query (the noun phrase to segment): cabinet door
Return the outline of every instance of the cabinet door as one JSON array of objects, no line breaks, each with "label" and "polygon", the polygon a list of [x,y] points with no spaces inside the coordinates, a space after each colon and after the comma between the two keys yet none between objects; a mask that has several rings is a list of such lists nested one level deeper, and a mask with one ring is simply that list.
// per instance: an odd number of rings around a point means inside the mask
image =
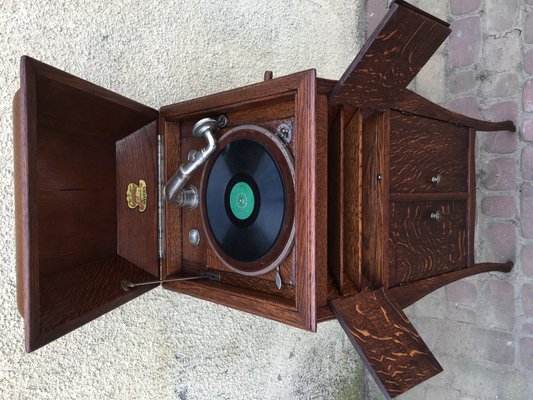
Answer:
[{"label": "cabinet door", "polygon": [[[21,87],[14,98],[14,133],[17,246],[17,285],[19,310],[24,317],[26,350],[30,352],[118,306],[151,289],[154,285],[128,291],[121,289],[121,280],[142,281],[159,278],[157,244],[157,111],[30,58],[21,57]],[[129,191],[139,190],[146,206],[130,208],[127,202],[127,187],[129,180],[133,185]]]}]

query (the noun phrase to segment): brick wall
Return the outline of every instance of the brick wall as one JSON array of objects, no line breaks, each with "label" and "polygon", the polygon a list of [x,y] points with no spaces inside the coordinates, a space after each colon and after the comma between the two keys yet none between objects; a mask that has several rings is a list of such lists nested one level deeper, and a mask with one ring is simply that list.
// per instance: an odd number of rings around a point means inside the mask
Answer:
[{"label": "brick wall", "polygon": [[[533,399],[533,0],[416,0],[413,4],[451,23],[453,34],[411,84],[411,88],[428,98],[453,110],[470,116],[491,120],[512,119],[519,132],[478,133],[477,158],[478,207],[476,241],[476,262],[513,260],[517,263],[511,274],[491,273],[469,278],[450,285],[434,293],[406,310],[417,328],[445,369],[443,373],[400,397],[404,399],[458,400],[491,399]],[[386,11],[388,0],[367,0],[368,31],[372,31]],[[374,384],[369,379],[366,399],[382,398]]]}]

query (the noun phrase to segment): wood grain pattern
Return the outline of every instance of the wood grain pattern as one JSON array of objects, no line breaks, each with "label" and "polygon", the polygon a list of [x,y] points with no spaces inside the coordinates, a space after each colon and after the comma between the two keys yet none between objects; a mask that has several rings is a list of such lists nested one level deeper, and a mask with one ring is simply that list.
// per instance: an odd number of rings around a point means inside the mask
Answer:
[{"label": "wood grain pattern", "polygon": [[218,274],[222,283],[239,288],[242,288],[251,290],[290,300],[295,301],[295,290],[294,285],[284,283],[280,289],[277,288],[273,277],[269,279],[265,279],[264,274],[256,277],[248,276],[224,270],[214,269],[210,263],[208,267],[204,264],[197,264],[188,262],[184,260],[182,267],[182,272],[191,276],[198,275],[204,272],[209,272]]},{"label": "wood grain pattern", "polygon": [[25,287],[27,268],[23,267],[29,263],[23,258],[28,255],[28,250],[23,246],[29,241],[24,238],[28,236],[27,230],[28,226],[24,216],[24,210],[25,202],[23,196],[25,194],[24,185],[26,173],[26,167],[23,162],[28,159],[24,155],[26,141],[23,137],[22,124],[23,120],[22,109],[23,105],[22,102],[23,98],[21,88],[16,93],[13,99],[13,137],[14,159],[14,171],[15,175],[14,179],[15,211],[16,221],[15,225],[16,233],[16,279],[17,307],[21,316],[25,317]]},{"label": "wood grain pattern", "polygon": [[[317,284],[316,266],[327,251],[327,241],[323,241],[317,225],[316,218],[320,219],[322,210],[316,207],[325,201],[319,197],[324,195],[320,184],[325,181],[326,168],[315,170],[326,164],[327,148],[322,149],[320,145],[325,138],[317,138],[317,91],[316,71],[310,70],[300,73],[213,95],[165,107],[161,109],[162,126],[181,125],[181,131],[175,127],[175,135],[185,135],[190,124],[203,117],[227,114],[232,125],[244,121],[255,123],[254,118],[260,117],[261,123],[267,123],[275,113],[275,118],[294,116],[294,125],[292,147],[295,163],[295,189],[297,209],[295,215],[296,240],[293,251],[295,270],[294,288],[295,292],[295,303],[260,291],[216,282],[190,282],[165,284],[165,288],[178,291],[287,323],[309,330],[316,330],[317,293],[315,289]],[[166,246],[168,252],[172,245],[180,250],[173,250],[172,262],[165,260],[167,273],[179,273],[183,247],[183,239],[177,237],[176,233],[168,233]],[[179,152],[172,155],[174,166],[169,169],[170,163],[165,165],[167,178],[172,174],[180,163]],[[166,209],[166,232],[180,230],[175,228],[177,220],[169,220],[169,205]],[[287,99],[292,99],[292,111],[288,108]],[[168,150],[168,140],[166,140],[165,155]],[[207,254],[208,264],[211,257]]]},{"label": "wood grain pattern", "polygon": [[[54,306],[55,299],[46,287],[51,277],[61,285],[67,285],[73,273],[80,266],[94,263],[117,256],[116,175],[115,142],[157,119],[156,111],[24,56],[21,62],[21,91],[19,95],[18,121],[15,125],[15,146],[17,198],[18,268],[21,272],[25,321],[26,349],[32,351],[79,325],[68,320],[51,323],[45,311]],[[101,300],[92,296],[75,319],[81,324],[115,307],[121,302],[130,299],[132,295],[115,297],[105,291],[110,290],[100,279],[89,274],[84,276],[79,285],[86,284],[87,288],[102,284]],[[66,316],[75,313],[76,302],[66,302],[62,311]],[[54,333],[46,333],[53,327]]]},{"label": "wood grain pattern", "polygon": [[305,328],[316,333],[316,312],[317,308],[316,299],[316,274],[317,254],[327,254],[327,242],[321,241],[316,216],[320,211],[317,206],[328,200],[318,199],[320,192],[317,184],[322,181],[321,174],[327,174],[327,169],[317,170],[317,166],[323,165],[322,158],[328,154],[316,146],[322,141],[317,136],[316,103],[317,99],[316,82],[316,70],[310,70],[303,77],[298,85],[298,93],[296,100],[295,162],[297,205],[295,214],[296,234],[295,244],[296,254],[296,265],[305,267],[303,273],[297,273],[296,281],[297,299],[297,308],[301,310],[301,314],[305,323]]},{"label": "wood grain pattern", "polygon": [[413,79],[451,32],[448,24],[402,1],[395,1],[391,5],[387,14],[333,89],[329,98],[331,104],[348,104],[356,107],[380,109],[386,109],[397,102],[397,96]]},{"label": "wood grain pattern", "polygon": [[[272,132],[282,123],[290,124],[294,117],[294,96],[282,94],[276,98],[271,98],[266,102],[252,100],[249,104],[245,104],[241,109],[235,109],[226,114],[228,121],[228,125],[215,134],[217,141],[231,129],[243,125],[254,125],[262,127]],[[208,243],[206,230],[201,215],[201,207],[191,210],[182,210],[181,214],[182,220],[182,231],[186,234],[193,228],[200,230],[201,240],[197,248],[189,244],[186,235],[183,244],[182,253],[183,265],[191,264],[202,265],[206,268],[223,271],[231,271],[217,255]],[[186,160],[190,150],[198,150],[204,146],[204,140],[192,137],[192,128],[197,119],[187,119],[179,122],[180,152],[180,160]],[[295,280],[295,274],[294,251],[292,251],[280,265],[280,274],[285,285],[293,285]],[[189,180],[188,185],[193,185],[201,190],[202,184],[202,176],[207,177],[208,163]],[[270,286],[275,280],[275,271],[271,271],[257,277],[269,282],[258,283],[257,290]],[[251,288],[256,280],[251,278],[250,282],[244,283],[245,287]],[[171,210],[177,207],[170,204],[166,206]],[[289,150],[292,150],[292,144],[288,144]]]},{"label": "wood grain pattern", "polygon": [[[469,138],[468,129],[454,126],[450,124],[421,117],[405,115],[397,112],[391,112],[390,159],[390,192],[404,193],[468,192],[468,158]],[[442,181],[438,184],[432,183],[432,177],[441,176]]]},{"label": "wood grain pattern", "polygon": [[329,153],[328,162],[328,202],[331,206],[328,209],[328,271],[336,281],[339,288],[344,287],[344,276],[343,272],[344,260],[343,261],[344,254],[342,250],[344,246],[343,224],[344,196],[342,159],[344,159],[344,149],[342,145],[344,136],[344,108],[341,107],[334,121],[330,126],[328,138],[328,149]]},{"label": "wood grain pattern", "polygon": [[[342,194],[344,198],[343,216],[343,224],[344,246],[342,250],[344,254],[344,271],[356,288],[361,289],[362,265],[362,200],[363,192],[362,187],[363,165],[362,152],[363,118],[360,110],[358,110],[347,123],[344,130],[345,131],[343,148],[344,146],[346,150],[343,159],[343,171],[344,189]],[[349,289],[348,285],[344,285],[341,289],[342,293],[347,293]]]},{"label": "wood grain pattern", "polygon": [[505,263],[490,263],[476,264],[469,267],[460,269],[450,272],[431,277],[399,286],[394,287],[389,289],[390,296],[392,296],[402,308],[406,308],[430,293],[450,283],[457,281],[466,277],[488,272],[495,271],[509,273],[513,267],[513,262]]},{"label": "wood grain pattern", "polygon": [[326,95],[319,95],[317,89],[316,102],[315,154],[313,169],[316,175],[315,184],[315,212],[312,219],[315,221],[316,236],[315,241],[316,248],[315,253],[315,288],[316,308],[327,305],[327,282],[328,260],[328,232],[327,228],[328,218],[328,153],[328,104]]},{"label": "wood grain pattern", "polygon": [[[158,247],[158,189],[157,144],[157,122],[156,120],[116,143],[116,172],[117,186],[116,190],[117,228],[117,254],[154,276],[159,278],[160,272]],[[140,179],[146,181],[147,199],[147,209],[141,213],[138,208],[130,209],[127,204],[126,197],[126,190],[130,183],[138,184]]]},{"label": "wood grain pattern", "polygon": [[391,295],[382,288],[375,291],[364,291],[353,296],[335,299],[330,302],[337,318],[367,367],[384,393],[388,398],[395,397],[441,372],[442,368],[409,320]]},{"label": "wood grain pattern", "polygon": [[[163,218],[164,222],[164,256],[162,262],[162,279],[175,275],[181,272],[182,260],[182,251],[183,247],[182,242],[182,234],[183,230],[182,223],[182,209],[164,202],[164,214]],[[163,141],[163,181],[167,182],[180,165],[181,142],[180,137],[181,132],[179,123],[175,122],[167,121],[160,115],[159,124]]]},{"label": "wood grain pattern", "polygon": [[103,260],[84,265],[79,265],[54,275],[45,276],[41,280],[41,298],[47,301],[42,301],[40,312],[41,316],[41,332],[56,337],[95,318],[108,311],[110,307],[114,308],[157,286],[156,284],[146,287],[139,287],[126,292],[121,287],[121,281],[125,279],[134,282],[141,282],[154,279],[153,275],[147,273],[133,264],[119,256],[114,256]]},{"label": "wood grain pattern", "polygon": [[388,230],[388,184],[389,180],[388,163],[389,133],[390,129],[388,112],[371,114],[363,123],[363,146],[362,163],[363,174],[362,187],[366,189],[362,193],[362,233],[362,269],[363,275],[374,288],[388,285]]},{"label": "wood grain pattern", "polygon": [[[439,274],[467,266],[466,201],[429,201],[427,202],[391,203],[390,208],[389,268],[390,272],[389,286],[394,286]],[[430,215],[439,211],[442,216],[440,221],[432,220]]]},{"label": "wood grain pattern", "polygon": [[516,127],[512,121],[494,122],[484,121],[464,116],[446,109],[426,99],[418,94],[407,89],[404,89],[398,94],[397,99],[391,107],[394,110],[406,112],[415,115],[437,120],[451,124],[462,126],[485,132],[494,131],[515,131]]}]

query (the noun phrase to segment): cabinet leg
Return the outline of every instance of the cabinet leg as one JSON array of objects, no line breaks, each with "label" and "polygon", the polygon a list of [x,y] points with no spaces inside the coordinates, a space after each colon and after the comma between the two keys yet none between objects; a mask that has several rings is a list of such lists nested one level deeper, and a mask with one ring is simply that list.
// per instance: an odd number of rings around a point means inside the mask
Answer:
[{"label": "cabinet leg", "polygon": [[448,284],[469,276],[476,275],[482,273],[494,271],[504,272],[509,273],[513,267],[513,262],[505,263],[488,263],[476,264],[470,267],[465,268],[440,275],[424,279],[418,281],[395,287],[389,289],[388,292],[397,302],[403,309],[424,297],[430,293]]}]

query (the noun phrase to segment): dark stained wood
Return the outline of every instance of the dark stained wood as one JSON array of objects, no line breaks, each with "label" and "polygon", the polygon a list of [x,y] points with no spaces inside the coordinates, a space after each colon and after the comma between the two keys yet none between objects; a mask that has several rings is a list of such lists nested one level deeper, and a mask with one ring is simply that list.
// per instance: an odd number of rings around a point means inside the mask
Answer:
[{"label": "dark stained wood", "polygon": [[304,316],[299,313],[297,304],[293,301],[266,293],[241,287],[226,284],[223,282],[214,282],[206,280],[195,280],[195,281],[167,283],[163,284],[163,288],[182,293],[206,300],[277,321],[293,326],[306,329],[307,323]]},{"label": "dark stained wood", "polygon": [[341,104],[364,108],[384,109],[389,108],[397,102],[397,96],[412,80],[444,41],[450,33],[449,24],[434,17],[402,1],[395,1],[391,5],[387,14],[333,89],[329,98],[331,104]]},{"label": "dark stained wood", "polygon": [[416,115],[442,121],[451,124],[455,124],[481,131],[489,132],[490,131],[515,131],[516,127],[512,121],[494,122],[484,121],[472,118],[453,112],[442,107],[405,88],[397,97],[396,102],[390,107],[395,110],[406,112]]},{"label": "dark stained wood", "polygon": [[389,201],[400,202],[421,201],[428,200],[426,201],[437,200],[468,200],[469,196],[467,192],[461,193],[389,193]]},{"label": "dark stained wood", "polygon": [[317,94],[329,96],[329,95],[331,91],[335,86],[337,82],[336,80],[332,80],[323,78],[317,78]]},{"label": "dark stained wood", "polygon": [[25,285],[27,269],[22,266],[29,264],[24,258],[28,253],[28,249],[23,247],[27,242],[28,230],[28,224],[24,217],[24,208],[25,204],[23,199],[24,189],[23,184],[26,176],[25,163],[24,148],[27,144],[27,139],[23,137],[22,116],[23,99],[21,88],[16,93],[13,99],[13,130],[14,166],[15,176],[14,180],[15,210],[16,224],[15,222],[16,234],[16,277],[17,307],[21,317],[25,316],[24,307],[25,309]]},{"label": "dark stained wood", "polygon": [[162,118],[169,121],[189,119],[200,119],[206,115],[218,115],[222,113],[226,114],[238,109],[242,109],[251,103],[260,102],[276,101],[281,96],[293,96],[298,89],[297,87],[301,79],[304,74],[317,74],[315,69],[300,72],[279,78],[275,78],[267,82],[261,82],[239,88],[226,91],[162,107],[160,111]]},{"label": "dark stained wood", "polygon": [[[458,127],[439,121],[413,116],[404,115],[397,112],[391,112],[390,159],[390,192],[404,193],[468,192],[468,173],[468,154],[469,138],[468,129]],[[441,176],[441,182],[437,184],[432,182],[432,177]]]},{"label": "dark stained wood", "polygon": [[362,233],[362,269],[363,275],[374,288],[388,285],[388,229],[388,185],[389,180],[388,163],[389,133],[390,129],[388,112],[371,114],[363,123],[363,141],[362,168],[363,174],[362,187],[364,188],[362,196]]},{"label": "dark stained wood", "polygon": [[315,287],[316,307],[327,306],[327,285],[328,263],[328,164],[328,104],[326,96],[317,94],[316,99],[316,113],[315,154],[312,167],[315,172],[316,177],[315,182],[315,213],[313,217],[315,224],[315,242],[316,246],[315,255]]},{"label": "dark stained wood", "polygon": [[[27,351],[32,351],[76,327],[134,297],[134,293],[129,294],[115,292],[115,283],[105,281],[98,266],[105,260],[115,259],[117,254],[117,199],[115,146],[117,141],[158,118],[156,111],[24,56],[21,61],[21,89],[16,105],[15,142],[17,202],[17,267],[22,287]],[[86,297],[82,307],[71,298],[57,306],[55,292],[47,288],[75,286],[78,293],[88,290],[99,295]],[[51,317],[49,311],[56,306],[66,319]],[[155,278],[129,263],[123,270],[139,269],[139,276]],[[83,275],[74,280],[75,271],[83,271]],[[89,264],[96,267],[78,269]]]},{"label": "dark stained wood", "polygon": [[405,392],[441,372],[442,368],[400,307],[392,296],[384,288],[373,291],[364,291],[353,296],[340,298],[331,301],[330,305],[343,328],[381,389],[388,398],[395,397]]},{"label": "dark stained wood", "polygon": [[[295,202],[298,206],[295,211],[295,243],[291,257],[287,262],[294,266],[294,284],[295,300],[290,304],[282,297],[225,283],[207,282],[186,282],[165,284],[165,288],[186,293],[307,329],[316,330],[317,293],[316,288],[321,283],[316,271],[324,266],[317,266],[324,262],[328,244],[317,225],[322,222],[327,211],[326,200],[319,197],[326,195],[322,186],[326,181],[327,147],[323,146],[325,139],[325,129],[318,129],[316,76],[314,69],[301,73],[271,80],[231,91],[165,107],[161,111],[161,126],[168,127],[172,124],[179,125],[172,133],[186,139],[191,126],[199,119],[208,116],[227,115],[231,126],[243,123],[268,124],[270,120],[294,117],[293,139],[290,148],[293,153],[295,165]],[[186,239],[169,231],[184,230],[185,226],[180,220],[180,228],[176,228],[176,213],[168,203],[166,209],[166,251],[179,246],[180,250],[172,250],[172,261],[165,260],[167,274],[178,274],[182,269],[179,258],[184,256],[183,247]],[[181,163],[178,152],[171,155],[173,166],[165,164],[167,180]],[[166,145],[165,155],[168,151],[168,132],[164,132]],[[206,260],[209,265],[213,258],[207,250]],[[266,281],[255,288],[271,284]],[[266,296],[269,300],[258,302]],[[172,213],[175,220],[168,220]]]},{"label": "dark stained wood", "polygon": [[264,275],[254,276],[247,276],[226,270],[213,269],[210,263],[208,267],[204,264],[194,264],[184,260],[182,267],[182,273],[193,276],[206,272],[214,273],[220,276],[220,280],[225,284],[240,288],[252,290],[284,299],[295,301],[295,289],[293,285],[285,284],[279,289],[276,287],[274,277],[269,275],[267,280]]},{"label": "dark stained wood", "polygon": [[43,344],[60,336],[72,330],[118,306],[157,286],[138,287],[126,292],[121,288],[122,279],[134,282],[153,280],[154,276],[146,272],[119,256],[114,256],[109,258],[88,264],[76,266],[67,270],[58,272],[57,275],[50,275],[42,278],[40,282],[41,297],[40,322],[41,334],[46,335]]},{"label": "dark stained wood", "polygon": [[329,153],[328,162],[328,203],[332,205],[328,209],[328,271],[336,281],[339,288],[344,287],[344,276],[343,272],[344,260],[344,253],[342,249],[344,248],[343,222],[344,198],[344,185],[342,162],[344,158],[344,149],[341,144],[344,142],[344,109],[342,106],[330,128],[328,138],[328,149]]},{"label": "dark stained wood", "polygon": [[307,71],[298,84],[298,93],[296,97],[296,130],[294,134],[295,139],[296,187],[295,192],[299,195],[296,199],[298,206],[296,210],[296,237],[295,241],[296,257],[296,265],[303,269],[300,274],[297,267],[296,285],[297,289],[297,307],[302,310],[302,314],[306,329],[315,332],[317,323],[316,318],[316,273],[317,255],[327,254],[327,242],[321,241],[316,217],[321,211],[316,207],[326,201],[317,197],[322,193],[317,184],[323,182],[322,174],[327,174],[327,169],[316,169],[324,164],[323,159],[328,153],[317,147],[320,143],[324,143],[322,138],[317,137],[316,103],[317,99],[316,80],[316,70]]},{"label": "dark stained wood", "polygon": [[[330,132],[329,141],[332,147],[330,151],[331,160],[328,164],[330,181],[328,192],[330,203],[337,205],[330,208],[328,223],[329,268],[338,283],[341,293],[345,292],[354,285],[359,289],[361,285],[362,235],[362,199],[363,191],[359,189],[362,184],[362,114],[342,107]],[[345,116],[352,117],[345,122]]]},{"label": "dark stained wood", "polygon": [[[363,196],[362,183],[363,172],[362,141],[363,130],[362,126],[363,120],[362,113],[358,111],[352,114],[353,115],[344,128],[344,139],[343,143],[344,151],[344,156],[342,159],[343,167],[343,187],[344,207],[342,208],[343,216],[343,228],[342,233],[344,237],[343,243],[345,244],[341,250],[344,254],[343,261],[343,268],[344,272],[349,278],[352,284],[359,289],[361,288],[362,266],[362,200]],[[342,294],[349,292],[349,287],[346,284],[341,287]]]},{"label": "dark stained wood", "polygon": [[[175,275],[181,272],[182,260],[182,234],[183,230],[182,225],[182,210],[178,207],[167,204],[164,204],[164,213],[163,217],[164,221],[164,256],[162,262],[162,279]],[[163,181],[167,182],[176,171],[180,164],[181,160],[180,154],[181,150],[180,129],[179,123],[164,120],[160,115],[159,124],[161,131],[163,146]]]},{"label": "dark stained wood", "polygon": [[[280,95],[265,98],[252,99],[247,103],[243,103],[238,107],[228,107],[225,112],[215,110],[206,115],[216,118],[223,113],[228,119],[228,124],[225,129],[221,129],[215,136],[219,138],[230,129],[242,125],[258,125],[270,130],[274,131],[277,126],[274,122],[285,123],[294,117],[294,94],[281,93]],[[192,128],[199,118],[197,116],[192,118],[186,118],[180,121],[180,135],[182,139],[192,138],[200,146],[205,146],[205,141],[192,137]]]},{"label": "dark stained wood", "polygon": [[[268,106],[252,104],[247,108],[227,114],[229,120],[228,126],[216,134],[217,139],[224,135],[232,128],[246,124],[252,124],[266,129],[274,133],[277,126],[282,123],[290,124],[294,113],[294,99],[284,96],[280,96],[277,103],[269,102]],[[192,210],[185,210],[181,213],[182,219],[182,226],[181,231],[186,234],[193,228],[198,229],[201,237],[200,244],[194,248],[186,239],[183,243],[182,256],[184,265],[193,264],[199,266],[203,265],[204,270],[213,269],[221,271],[231,271],[215,253],[213,249],[208,243],[207,237],[210,233],[203,223],[202,216],[202,206]],[[191,132],[194,121],[185,121],[180,123],[181,151],[181,160],[186,160],[190,150],[202,148],[205,144],[203,140],[192,137]],[[238,281],[245,287],[260,290],[273,287],[276,274],[273,270],[254,278],[245,278]],[[282,281],[285,285],[294,285],[295,275],[294,250],[292,250],[279,267]],[[205,176],[209,165],[205,165],[201,171],[191,177],[188,184],[201,189],[202,183],[202,175]],[[168,204],[168,209],[172,211],[177,207]],[[289,116],[278,120],[277,116]],[[258,118],[255,124],[253,118]],[[265,280],[268,282],[263,282],[256,279]],[[267,117],[272,119],[267,121]],[[293,148],[289,144],[289,149]]]},{"label": "dark stained wood", "polygon": [[[157,234],[158,228],[158,184],[157,149],[157,122],[156,120],[116,143],[116,172],[117,186],[116,190],[117,196],[117,254],[154,276],[159,277],[160,271]],[[129,183],[139,184],[140,179],[146,181],[147,199],[146,211],[140,212],[139,208],[131,209],[127,206],[126,193]]]},{"label": "dark stained wood", "polygon": [[[467,266],[467,258],[466,201],[460,201],[427,201],[429,202],[391,203],[390,208],[389,269],[389,285],[394,286],[439,274]],[[437,212],[441,213],[441,221],[431,220],[431,214]]]},{"label": "dark stained wood", "polygon": [[457,281],[466,277],[488,272],[496,271],[508,273],[512,270],[513,266],[512,262],[502,264],[496,263],[490,263],[476,264],[469,267],[450,272],[413,282],[405,285],[399,286],[389,289],[389,293],[397,302],[401,308],[406,308],[430,293],[450,283]]}]

